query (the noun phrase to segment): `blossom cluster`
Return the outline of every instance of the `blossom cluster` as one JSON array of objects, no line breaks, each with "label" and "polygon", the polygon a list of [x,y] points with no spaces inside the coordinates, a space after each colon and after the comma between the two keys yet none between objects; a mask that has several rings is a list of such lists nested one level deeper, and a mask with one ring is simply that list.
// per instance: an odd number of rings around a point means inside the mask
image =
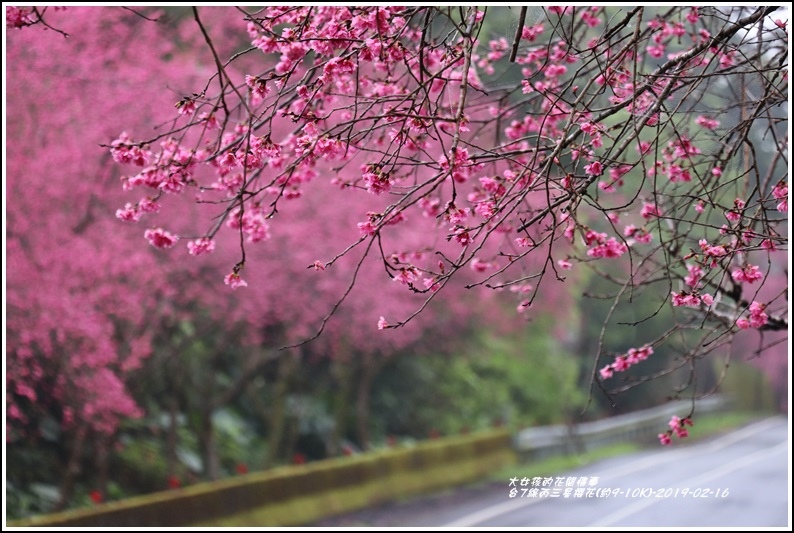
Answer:
[{"label": "blossom cluster", "polygon": [[614,372],[622,372],[627,370],[632,366],[640,362],[645,360],[654,353],[653,347],[647,344],[639,348],[631,348],[624,354],[618,355],[612,363],[601,368],[599,372],[602,379],[607,379],[613,376]]},{"label": "blossom cluster", "polygon": [[29,8],[10,6],[6,6],[6,24],[7,28],[22,28],[37,23],[37,18],[34,12]]},{"label": "blossom cluster", "polygon": [[752,328],[759,329],[769,322],[769,317],[765,311],[766,307],[763,303],[753,301],[748,308],[749,313],[748,316],[737,319],[736,326],[741,329],[747,329]]},{"label": "blossom cluster", "polygon": [[625,243],[617,241],[614,237],[608,238],[607,234],[596,232],[592,230],[587,230],[584,236],[585,244],[590,247],[587,252],[587,255],[594,258],[617,258],[624,254],[629,249]]},{"label": "blossom cluster", "polygon": [[674,434],[679,438],[686,438],[689,434],[689,433],[685,426],[694,426],[691,417],[682,418],[673,415],[668,423],[669,429],[663,433],[659,433],[658,437],[662,445],[672,445],[672,435]]}]

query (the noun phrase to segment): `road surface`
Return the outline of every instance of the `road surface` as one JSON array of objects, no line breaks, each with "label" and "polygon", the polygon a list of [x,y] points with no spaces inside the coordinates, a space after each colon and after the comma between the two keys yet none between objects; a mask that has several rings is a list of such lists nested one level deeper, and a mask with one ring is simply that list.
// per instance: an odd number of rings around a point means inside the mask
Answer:
[{"label": "road surface", "polygon": [[676,439],[671,447],[661,447],[603,461],[575,470],[547,477],[506,479],[503,483],[489,483],[402,503],[391,504],[325,520],[314,525],[329,527],[371,526],[384,527],[685,527],[791,527],[790,502],[790,465],[788,421],[781,416],[760,421],[728,434],[686,446]]}]

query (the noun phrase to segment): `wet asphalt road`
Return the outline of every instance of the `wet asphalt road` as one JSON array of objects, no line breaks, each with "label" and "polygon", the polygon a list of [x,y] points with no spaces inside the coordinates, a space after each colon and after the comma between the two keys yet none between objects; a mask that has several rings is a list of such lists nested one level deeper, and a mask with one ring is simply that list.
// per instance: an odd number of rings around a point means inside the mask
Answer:
[{"label": "wet asphalt road", "polygon": [[325,520],[313,525],[328,527],[680,527],[791,527],[789,475],[790,467],[788,419],[775,417],[757,422],[730,433],[685,446],[677,441],[670,447],[660,447],[595,463],[579,469],[536,480],[538,492],[531,492],[533,480],[507,479],[502,483],[481,484],[406,502],[387,505]]}]

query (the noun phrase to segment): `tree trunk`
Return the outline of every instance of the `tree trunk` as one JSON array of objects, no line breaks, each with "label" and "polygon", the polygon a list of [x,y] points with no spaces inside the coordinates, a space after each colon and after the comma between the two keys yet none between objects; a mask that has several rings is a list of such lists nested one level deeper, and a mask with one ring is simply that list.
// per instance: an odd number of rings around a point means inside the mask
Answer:
[{"label": "tree trunk", "polygon": [[374,380],[383,364],[383,358],[370,355],[365,355],[362,360],[362,372],[357,392],[356,405],[356,416],[357,438],[359,445],[362,450],[367,450],[370,446],[369,418],[370,408],[371,390]]},{"label": "tree trunk", "polygon": [[96,456],[95,465],[97,472],[97,488],[101,493],[106,498],[108,493],[109,473],[109,466],[110,448],[112,440],[112,436],[104,435],[97,438],[96,451]]},{"label": "tree trunk", "polygon": [[202,459],[203,472],[205,479],[212,480],[217,480],[220,476],[220,467],[217,452],[212,418],[213,410],[204,408],[200,414],[199,429],[198,434],[200,451]]},{"label": "tree trunk", "polygon": [[169,476],[175,475],[176,473],[177,460],[178,426],[177,420],[178,412],[176,401],[172,400],[168,404],[168,409],[169,421],[166,439],[166,456],[167,472]]},{"label": "tree trunk", "polygon": [[72,498],[76,479],[81,471],[81,466],[80,464],[88,431],[88,424],[82,423],[77,429],[73,443],[72,449],[64,476],[61,485],[59,499],[53,510],[55,512],[65,509]]},{"label": "tree trunk", "polygon": [[277,378],[273,388],[273,396],[269,406],[260,410],[268,428],[268,441],[265,462],[266,468],[274,465],[280,456],[281,446],[285,431],[286,407],[286,399],[291,377],[298,364],[298,357],[288,355],[280,359]]},{"label": "tree trunk", "polygon": [[350,397],[353,381],[353,365],[349,358],[343,360],[334,360],[331,364],[331,370],[336,387],[333,399],[334,405],[334,424],[329,438],[328,447],[328,454],[332,457],[341,454],[341,446],[340,442],[342,437],[346,432],[350,403]]}]

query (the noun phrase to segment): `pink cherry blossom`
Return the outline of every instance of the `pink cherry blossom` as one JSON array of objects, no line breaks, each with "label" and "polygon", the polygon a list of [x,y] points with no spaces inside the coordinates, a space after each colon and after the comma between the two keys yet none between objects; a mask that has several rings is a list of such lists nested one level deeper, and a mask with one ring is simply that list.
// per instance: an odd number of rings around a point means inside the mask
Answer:
[{"label": "pink cherry blossom", "polygon": [[160,228],[146,230],[144,233],[144,237],[148,240],[150,244],[156,248],[164,249],[172,247],[178,241],[178,236],[172,234]]},{"label": "pink cherry blossom", "polygon": [[632,365],[645,360],[654,353],[653,347],[649,345],[645,345],[639,348],[631,348],[627,351],[626,358],[628,362]]},{"label": "pink cherry blossom", "polygon": [[732,51],[730,51],[719,55],[719,65],[723,68],[728,68],[734,65],[734,55]]},{"label": "pink cherry blossom", "polygon": [[602,379],[608,379],[613,376],[613,369],[612,365],[608,365],[603,367],[599,370],[599,373]]},{"label": "pink cherry blossom", "polygon": [[618,356],[615,360],[611,365],[614,371],[618,372],[622,372],[628,369],[631,365],[626,356]]},{"label": "pink cherry blossom", "polygon": [[687,285],[692,288],[696,288],[698,284],[702,278],[704,273],[703,269],[699,265],[688,264],[687,269],[688,273],[684,280]]},{"label": "pink cherry blossom", "polygon": [[656,205],[651,203],[646,203],[643,204],[640,212],[641,216],[646,219],[650,219],[654,217],[658,217],[662,216],[660,211]]},{"label": "pink cherry blossom", "polygon": [[541,34],[543,33],[544,29],[543,24],[538,24],[534,26],[526,26],[522,29],[522,33],[521,35],[522,39],[532,42]]},{"label": "pink cherry blossom", "polygon": [[370,193],[378,195],[389,192],[391,188],[391,183],[387,174],[380,171],[371,172],[371,171],[365,173],[363,176],[364,183],[366,188]]},{"label": "pink cherry blossom", "polygon": [[770,251],[775,251],[778,249],[777,248],[774,242],[770,239],[764,239],[761,243],[761,247],[766,250],[772,252]]},{"label": "pink cherry blossom", "polygon": [[267,85],[265,81],[255,76],[246,75],[245,80],[246,84],[251,92],[253,105],[257,105],[262,102],[269,93],[270,89]]},{"label": "pink cherry blossom", "polygon": [[203,122],[206,126],[207,130],[211,131],[216,130],[220,128],[220,124],[217,119],[217,117],[213,114],[208,113],[204,112],[199,115],[198,119]]},{"label": "pink cherry blossom", "polygon": [[568,14],[572,12],[573,8],[569,6],[548,6],[546,9],[550,12],[560,15],[560,16]]},{"label": "pink cherry blossom", "polygon": [[237,273],[233,272],[229,274],[224,278],[224,283],[234,290],[241,287],[247,287],[248,283],[244,280],[243,280]]},{"label": "pink cherry blossom", "polygon": [[599,372],[602,379],[607,379],[612,376],[614,372],[624,372],[634,365],[639,363],[645,360],[654,353],[653,347],[649,343],[639,348],[631,348],[624,354],[617,355],[611,364],[601,368]]},{"label": "pink cherry blossom", "polygon": [[665,51],[665,47],[662,45],[653,45],[647,47],[646,50],[650,56],[656,58],[660,58],[664,56]]},{"label": "pink cherry blossom", "polygon": [[203,238],[196,239],[192,241],[188,241],[187,246],[190,254],[196,256],[213,252],[215,248],[215,242],[207,237]]},{"label": "pink cherry blossom", "polygon": [[185,116],[190,116],[194,114],[197,108],[195,100],[191,98],[187,97],[174,104],[179,114]]},{"label": "pink cherry blossom", "polygon": [[369,221],[361,222],[357,224],[357,228],[358,227],[362,234],[369,236],[374,236],[377,232],[378,228],[370,219]]},{"label": "pink cherry blossom", "polygon": [[454,240],[464,247],[470,245],[473,241],[470,232],[463,228],[459,227],[452,229]]},{"label": "pink cherry blossom", "polygon": [[436,292],[441,289],[441,284],[439,284],[436,278],[424,278],[422,281],[423,285],[432,292]]},{"label": "pink cherry blossom", "polygon": [[587,251],[587,255],[594,258],[617,258],[624,254],[629,248],[623,243],[618,241],[614,238],[609,238],[609,239],[591,248]]},{"label": "pink cherry blossom", "polygon": [[728,250],[725,244],[714,245],[710,244],[707,240],[702,239],[698,242],[701,249],[707,257],[719,258],[728,255]]},{"label": "pink cherry blossom", "polygon": [[549,78],[555,78],[561,76],[566,73],[567,69],[566,65],[556,64],[558,65],[551,64],[546,67],[544,71],[545,76]]},{"label": "pink cherry blossom", "polygon": [[712,130],[717,128],[720,124],[719,120],[707,117],[700,115],[695,120],[696,124],[706,129]]},{"label": "pink cherry blossom", "polygon": [[624,227],[624,235],[625,237],[633,239],[633,242],[644,244],[650,244],[653,238],[652,234],[648,232],[645,228],[639,228],[631,224]]},{"label": "pink cherry blossom", "polygon": [[668,423],[671,432],[676,434],[676,436],[680,438],[684,438],[688,436],[688,431],[685,426],[692,426],[693,424],[692,420],[689,417],[682,419],[680,417],[673,415]]},{"label": "pink cherry blossom", "polygon": [[479,258],[473,258],[471,265],[471,269],[477,272],[481,273],[493,267],[492,263],[483,260]]},{"label": "pink cherry blossom", "polygon": [[676,307],[680,306],[697,308],[701,305],[701,298],[698,294],[694,293],[689,293],[685,291],[681,291],[680,293],[674,292],[671,293],[672,301],[672,305]]},{"label": "pink cherry blossom", "polygon": [[787,208],[788,186],[786,182],[780,181],[774,188],[772,192],[775,199],[780,200],[776,207],[779,212],[787,212]]},{"label": "pink cherry blossom", "polygon": [[22,28],[34,24],[36,21],[36,17],[30,8],[21,8],[13,6],[6,6],[6,28]]},{"label": "pink cherry blossom", "polygon": [[160,205],[154,201],[149,198],[142,198],[138,203],[138,209],[140,213],[157,213],[160,209]]},{"label": "pink cherry blossom", "polygon": [[749,306],[750,316],[749,320],[751,327],[756,328],[760,328],[765,325],[768,321],[768,316],[765,312],[766,305],[755,301]]},{"label": "pink cherry blossom", "polygon": [[762,279],[763,275],[757,265],[752,265],[748,264],[741,268],[733,271],[731,275],[736,282],[743,283],[749,283],[751,284]]},{"label": "pink cherry blossom", "polygon": [[124,164],[130,164],[142,167],[148,163],[149,159],[149,154],[138,145],[132,141],[127,133],[123,132],[118,138],[111,143],[111,155],[116,162]]},{"label": "pink cherry blossom", "polygon": [[602,164],[598,161],[594,161],[584,166],[585,173],[591,176],[600,176],[603,172],[603,168]]},{"label": "pink cherry blossom", "polygon": [[414,267],[400,268],[398,272],[394,277],[394,280],[407,285],[411,284],[418,280],[419,276],[418,270]]},{"label": "pink cherry blossom", "polygon": [[118,209],[116,212],[116,217],[122,221],[131,222],[135,222],[139,221],[143,213],[134,205],[130,203],[126,203],[124,209]]}]

